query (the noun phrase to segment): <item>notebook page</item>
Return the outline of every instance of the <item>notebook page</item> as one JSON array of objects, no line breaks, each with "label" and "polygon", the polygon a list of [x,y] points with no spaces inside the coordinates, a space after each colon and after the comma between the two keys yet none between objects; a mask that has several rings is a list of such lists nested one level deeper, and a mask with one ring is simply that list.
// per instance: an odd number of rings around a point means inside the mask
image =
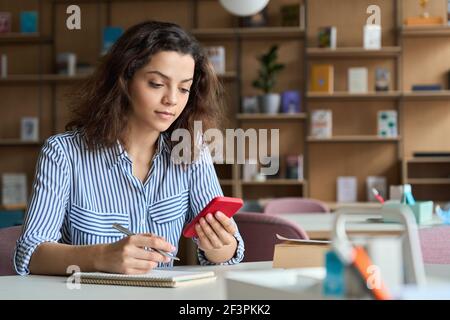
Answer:
[{"label": "notebook page", "polygon": [[124,280],[147,281],[165,281],[169,282],[184,281],[213,277],[215,276],[214,272],[210,271],[181,271],[171,270],[155,269],[145,274],[135,275],[117,274],[97,272],[82,272],[74,274],[75,277],[78,276],[82,278],[98,279],[113,280]]}]

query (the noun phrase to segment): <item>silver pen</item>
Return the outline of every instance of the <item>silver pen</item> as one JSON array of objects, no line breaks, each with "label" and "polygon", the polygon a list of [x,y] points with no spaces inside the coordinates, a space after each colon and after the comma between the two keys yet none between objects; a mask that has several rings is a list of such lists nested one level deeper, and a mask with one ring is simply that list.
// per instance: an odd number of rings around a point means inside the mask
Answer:
[{"label": "silver pen", "polygon": [[[136,234],[132,232],[128,229],[119,224],[115,223],[111,226],[115,229],[119,231],[128,236],[132,236]],[[174,260],[180,261],[180,259],[171,255],[168,253],[156,248],[151,248],[151,249],[156,251],[164,256]]]}]

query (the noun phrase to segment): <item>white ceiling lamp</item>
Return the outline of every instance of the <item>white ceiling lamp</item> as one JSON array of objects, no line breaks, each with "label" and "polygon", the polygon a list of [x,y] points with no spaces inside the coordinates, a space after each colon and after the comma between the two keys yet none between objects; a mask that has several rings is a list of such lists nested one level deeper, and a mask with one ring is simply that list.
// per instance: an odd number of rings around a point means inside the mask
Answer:
[{"label": "white ceiling lamp", "polygon": [[221,5],[228,11],[233,14],[239,16],[248,16],[253,15],[261,11],[268,4],[269,0],[220,0]]}]

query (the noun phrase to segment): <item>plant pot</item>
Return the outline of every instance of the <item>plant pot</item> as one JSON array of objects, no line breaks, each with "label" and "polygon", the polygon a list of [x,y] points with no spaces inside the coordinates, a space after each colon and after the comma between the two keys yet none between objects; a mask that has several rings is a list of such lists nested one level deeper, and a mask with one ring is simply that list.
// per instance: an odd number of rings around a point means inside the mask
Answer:
[{"label": "plant pot", "polygon": [[267,94],[259,96],[259,104],[262,112],[268,114],[275,114],[279,113],[281,97],[280,94],[272,93],[268,94]]}]

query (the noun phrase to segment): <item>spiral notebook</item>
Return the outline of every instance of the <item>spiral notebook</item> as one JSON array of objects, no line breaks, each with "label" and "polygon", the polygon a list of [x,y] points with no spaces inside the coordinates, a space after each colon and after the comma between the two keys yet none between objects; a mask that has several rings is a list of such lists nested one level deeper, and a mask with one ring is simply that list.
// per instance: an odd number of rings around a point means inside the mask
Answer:
[{"label": "spiral notebook", "polygon": [[76,278],[79,277],[81,283],[88,284],[117,285],[128,286],[157,287],[177,287],[192,284],[196,284],[214,280],[216,279],[215,273],[211,271],[183,271],[169,270],[155,269],[146,274],[138,275],[117,274],[96,272],[91,273],[87,272],[78,272],[72,276]]}]

